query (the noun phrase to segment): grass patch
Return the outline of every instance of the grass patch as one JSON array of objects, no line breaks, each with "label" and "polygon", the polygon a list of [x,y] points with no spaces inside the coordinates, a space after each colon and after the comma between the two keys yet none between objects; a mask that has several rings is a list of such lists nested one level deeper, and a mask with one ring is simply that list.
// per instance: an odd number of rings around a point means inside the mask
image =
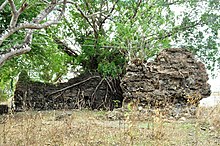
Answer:
[{"label": "grass patch", "polygon": [[[59,111],[44,111],[38,112],[34,111],[24,112],[1,116],[0,119],[0,145],[78,145],[89,145],[93,146],[102,145],[108,146],[117,145],[121,146],[122,145],[148,146],[155,145],[174,145],[178,146],[193,145],[202,145],[213,146],[220,145],[220,138],[218,124],[215,117],[218,112],[219,108],[211,109],[205,108],[207,109],[198,109],[203,111],[198,112],[197,118],[191,119],[185,121],[171,120],[168,121],[160,116],[160,114],[155,115],[150,118],[145,118],[146,120],[139,120],[144,118],[139,117],[134,113],[126,113],[126,117],[124,119],[116,120],[109,120],[107,117],[108,112],[100,111],[78,110],[67,111],[63,110]],[[146,114],[141,116],[147,116]]]}]

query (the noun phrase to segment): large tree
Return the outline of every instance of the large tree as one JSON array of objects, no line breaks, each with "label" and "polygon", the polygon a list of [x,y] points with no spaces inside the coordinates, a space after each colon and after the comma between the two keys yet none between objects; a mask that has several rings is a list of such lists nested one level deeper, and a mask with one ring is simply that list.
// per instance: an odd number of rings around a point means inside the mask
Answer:
[{"label": "large tree", "polygon": [[108,1],[98,0],[94,1],[86,0],[81,0],[74,4],[70,9],[71,17],[65,20],[64,26],[69,30],[65,33],[68,37],[72,35],[81,47],[82,53],[78,59],[85,68],[93,69],[112,74],[122,71],[117,66],[124,63],[123,58],[127,58],[125,56],[130,59],[138,57],[146,60],[152,57],[161,49],[172,47],[182,47],[187,48],[194,52],[200,59],[206,63],[208,68],[212,70],[215,65],[220,63],[218,36],[220,24],[219,1],[211,0],[204,1],[196,0],[176,0],[172,1],[160,0],[114,0]]}]

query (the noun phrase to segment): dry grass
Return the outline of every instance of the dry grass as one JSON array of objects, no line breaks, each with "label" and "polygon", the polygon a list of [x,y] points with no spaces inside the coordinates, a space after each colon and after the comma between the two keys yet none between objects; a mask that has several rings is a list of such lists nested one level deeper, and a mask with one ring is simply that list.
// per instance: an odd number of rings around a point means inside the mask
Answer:
[{"label": "dry grass", "polygon": [[17,146],[24,145],[28,146],[33,145],[43,145],[90,146],[95,146],[99,145],[108,146],[119,146],[136,145],[134,146],[166,145],[187,146],[185,145],[213,146],[220,145],[220,135],[219,131],[220,123],[220,106],[213,109],[199,108],[197,114],[197,118],[183,121],[169,120],[163,118],[159,110],[155,112],[155,114],[151,116],[144,114],[143,113],[141,118],[136,111],[126,112],[124,120],[109,120],[106,115],[108,112],[83,110],[79,111],[75,110],[71,111],[48,111],[36,112],[32,111],[21,113],[17,113],[10,115],[0,116],[0,146]]}]

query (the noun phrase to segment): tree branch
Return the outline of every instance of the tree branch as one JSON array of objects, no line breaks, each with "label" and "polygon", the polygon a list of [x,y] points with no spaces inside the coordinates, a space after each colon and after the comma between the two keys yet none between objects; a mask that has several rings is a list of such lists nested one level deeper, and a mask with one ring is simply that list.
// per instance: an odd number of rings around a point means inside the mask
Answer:
[{"label": "tree branch", "polygon": [[10,28],[16,27],[15,26],[17,22],[17,18],[18,20],[19,15],[13,0],[8,0],[9,3],[11,8],[12,16],[10,23]]},{"label": "tree branch", "polygon": [[[20,14],[24,11],[27,6],[27,2],[26,4],[25,0],[21,7],[17,10],[13,0],[8,0],[8,1],[10,4],[11,9],[12,13],[12,19],[11,17],[10,27],[6,30],[4,31],[0,37],[0,45],[2,45],[3,41],[16,32],[22,29],[28,29],[24,39],[24,41],[22,45],[18,45],[11,48],[6,50],[11,50],[6,52],[8,53],[4,53],[0,55],[0,66],[2,66],[5,61],[13,57],[18,55],[23,54],[31,50],[32,49],[28,46],[31,44],[34,30],[36,29],[40,29],[45,28],[54,24],[57,24],[64,14],[66,5],[67,4],[67,0],[63,0],[62,3],[61,3],[56,0],[52,0],[49,6],[40,12],[40,14],[32,20],[32,22],[20,24],[21,25],[16,26],[17,21]],[[58,4],[63,4],[62,10],[61,11],[57,18],[51,21],[48,21],[42,24],[38,24],[45,18],[53,11]],[[1,8],[3,8],[3,4],[6,5],[3,3],[1,6]]]},{"label": "tree branch", "polygon": [[115,0],[117,1],[113,4],[112,8],[107,16],[105,16],[100,25],[103,25],[101,24],[105,23],[106,20],[110,17],[112,13],[115,9],[115,7],[119,0]]},{"label": "tree branch", "polygon": [[80,8],[76,3],[75,6],[78,11],[79,11],[83,18],[87,19],[86,20],[93,29],[93,26],[89,20],[89,19]]},{"label": "tree branch", "polygon": [[14,28],[10,28],[4,31],[5,32],[1,35],[0,40],[0,46],[3,42],[3,41],[13,34],[19,30],[24,29],[39,29],[46,28],[52,25],[57,24],[58,24],[58,21],[49,21],[42,24],[30,23],[25,23],[21,24],[18,26]]},{"label": "tree branch", "polygon": [[8,0],[6,0],[1,4],[0,9],[0,13],[2,11],[8,2]]},{"label": "tree branch", "polygon": [[18,55],[23,54],[31,50],[31,49],[28,44],[24,44],[20,46],[16,46],[12,48],[10,52],[0,55],[0,66],[2,66],[5,61],[13,57]]},{"label": "tree branch", "polygon": [[64,0],[63,3],[64,3],[63,8],[60,15],[58,16],[57,20],[49,21],[42,24],[37,24],[39,23],[55,8],[56,4],[52,4],[52,6],[49,6],[43,11],[35,18],[34,18],[32,23],[25,23],[21,24],[18,26],[13,28],[11,27],[3,32],[3,33],[0,37],[0,45],[2,44],[5,39],[6,39],[14,33],[18,31],[18,30],[25,29],[40,29],[45,28],[52,25],[57,24],[63,15],[65,10],[65,8],[64,8],[66,5],[66,0]]},{"label": "tree branch", "polygon": [[52,12],[54,9],[56,5],[56,4],[51,3],[49,6],[42,11],[41,10],[40,14],[38,14],[36,18],[33,19],[33,23],[38,23],[48,16],[48,14]]},{"label": "tree branch", "polygon": [[19,8],[18,13],[19,15],[27,8],[28,4],[24,1],[21,7]]},{"label": "tree branch", "polygon": [[8,0],[9,3],[11,8],[12,14],[14,14],[14,16],[17,12],[17,10],[13,0]]},{"label": "tree branch", "polygon": [[142,2],[142,0],[138,0],[140,1],[137,1],[137,7],[135,8],[133,16],[132,16],[128,19],[134,19],[136,16],[139,8]]},{"label": "tree branch", "polygon": [[77,57],[78,55],[78,53],[69,47],[67,43],[65,41],[61,41],[60,39],[55,36],[53,38],[57,44],[62,46],[62,50],[70,56],[72,56]]}]

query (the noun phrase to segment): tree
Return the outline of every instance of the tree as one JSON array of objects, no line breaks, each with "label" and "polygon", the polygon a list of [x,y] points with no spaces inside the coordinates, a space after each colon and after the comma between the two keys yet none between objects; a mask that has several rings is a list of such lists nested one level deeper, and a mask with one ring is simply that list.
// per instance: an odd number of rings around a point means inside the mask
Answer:
[{"label": "tree", "polygon": [[[78,58],[78,60],[84,68],[95,70],[99,70],[108,74],[113,73],[109,70],[112,69],[121,74],[121,69],[116,68],[118,65],[114,59],[121,58],[129,58],[129,60],[138,57],[147,60],[153,56],[162,49],[172,47],[182,47],[190,49],[193,52],[202,60],[206,63],[209,69],[214,69],[215,64],[219,64],[220,58],[218,51],[219,45],[217,41],[218,38],[219,24],[220,19],[219,14],[219,2],[217,1],[209,0],[205,2],[196,0],[178,0],[174,1],[156,0],[152,0],[148,1],[144,0],[126,0],[128,1],[118,0],[107,1],[99,0],[93,1],[83,0],[75,4],[70,10],[71,16],[70,20],[65,19],[65,26],[69,31],[65,34],[69,36],[70,32],[71,31],[82,50],[82,54]],[[175,7],[183,10],[176,14]],[[119,55],[113,55],[112,51],[117,53]],[[210,31],[208,39],[206,36]],[[124,60],[119,63],[125,63]],[[106,56],[111,56],[110,59]]]},{"label": "tree", "polygon": [[[16,33],[20,33],[19,32],[25,33],[21,31],[24,30],[26,34],[24,36],[23,42],[18,44],[19,45],[14,45],[9,48],[2,50],[1,49],[0,58],[0,66],[7,60],[13,57],[30,51],[32,47],[30,47],[34,30],[38,29],[42,29],[52,25],[57,24],[62,17],[65,11],[67,1],[66,0],[60,1],[52,0],[51,2],[45,1],[41,5],[42,10],[35,16],[29,16],[29,20],[30,18],[33,20],[29,21],[28,22],[28,18],[24,18],[24,19],[19,21],[19,18],[22,13],[27,9],[30,4],[30,1],[29,3],[24,0],[20,5],[20,3],[16,5],[16,3],[12,0],[6,0],[6,1],[2,3],[0,7],[0,11],[2,11],[7,5],[7,3],[10,7],[11,11],[11,18],[10,23],[1,34],[0,37],[0,46],[2,46],[4,41],[11,39],[9,37]],[[60,10],[59,14],[54,18],[56,19],[48,19],[48,16],[53,13],[53,15],[57,13],[54,13],[57,11]],[[62,8],[58,7],[62,6]]]},{"label": "tree", "polygon": [[[50,33],[47,31],[49,27],[57,25],[60,21],[64,14],[65,8],[68,2],[59,0],[60,1],[41,1],[37,0],[29,1],[26,0],[22,2],[20,1],[12,1],[0,1],[0,36],[1,40],[0,51],[0,89],[5,93],[9,95],[13,93],[14,84],[16,83],[16,78],[18,74],[22,71],[27,71],[30,76],[34,79],[40,80],[46,82],[52,82],[56,80],[66,72],[68,67],[66,64],[72,61],[72,59],[58,48],[58,46],[50,36]],[[30,51],[29,54],[25,52]]]}]

